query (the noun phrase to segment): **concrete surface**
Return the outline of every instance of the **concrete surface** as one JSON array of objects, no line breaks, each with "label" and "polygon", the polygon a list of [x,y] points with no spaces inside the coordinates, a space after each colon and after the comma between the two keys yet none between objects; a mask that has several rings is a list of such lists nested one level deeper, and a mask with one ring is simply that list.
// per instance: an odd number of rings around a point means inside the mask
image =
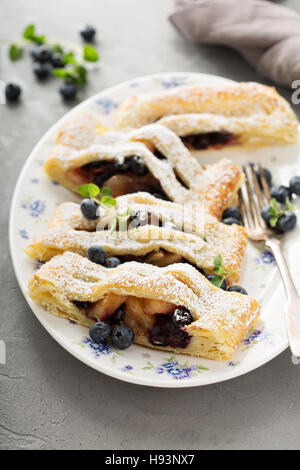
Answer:
[{"label": "concrete surface", "polygon": [[[0,365],[0,449],[99,449],[251,449],[300,449],[300,411],[299,400],[300,368],[292,365],[288,350],[260,369],[232,381],[200,388],[174,390],[145,388],[120,382],[90,369],[68,354],[51,338],[34,317],[22,296],[13,272],[8,247],[7,225],[10,202],[18,175],[30,151],[43,134],[67,109],[56,92],[57,82],[45,85],[35,84],[28,58],[12,64],[2,55],[0,79],[19,81],[23,88],[23,99],[19,106],[0,106],[1,196],[0,252],[1,264],[0,278],[1,284],[0,339],[5,341],[7,348],[7,365]],[[171,0],[53,0],[49,2],[38,0],[1,0],[0,11],[1,39],[12,40],[18,38],[25,25],[33,22],[48,36],[78,41],[77,29],[86,20],[97,26],[102,67],[92,78],[85,92],[85,98],[109,86],[136,76],[163,71],[187,71],[212,73],[239,80],[260,80],[253,70],[242,61],[235,53],[224,48],[202,47],[185,42],[166,21],[172,5]],[[300,12],[300,3],[295,0],[283,3]],[[279,90],[289,99],[291,90]]]}]

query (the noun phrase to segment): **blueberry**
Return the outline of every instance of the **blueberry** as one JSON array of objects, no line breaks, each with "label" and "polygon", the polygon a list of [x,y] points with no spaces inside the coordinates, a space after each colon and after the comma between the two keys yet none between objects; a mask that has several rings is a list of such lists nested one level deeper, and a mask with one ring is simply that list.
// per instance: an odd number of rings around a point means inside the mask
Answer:
[{"label": "blueberry", "polygon": [[113,165],[115,170],[118,172],[125,172],[129,170],[130,166],[130,160],[121,155],[115,158],[114,161]]},{"label": "blueberry", "polygon": [[105,265],[106,259],[106,254],[104,249],[99,245],[91,245],[93,246],[89,247],[87,254],[88,259],[92,262],[97,263],[95,264]]},{"label": "blueberry", "polygon": [[129,327],[125,325],[117,325],[113,330],[111,337],[112,344],[117,348],[122,350],[128,348],[133,342],[134,338],[134,334],[133,330]]},{"label": "blueberry", "polygon": [[138,176],[142,176],[148,173],[148,169],[147,167],[140,156],[134,155],[134,156],[130,158],[130,167],[133,173]]},{"label": "blueberry", "polygon": [[133,222],[134,227],[138,227],[140,226],[147,225],[148,219],[148,214],[147,210],[135,210],[131,212],[131,219]]},{"label": "blueberry", "polygon": [[235,207],[230,207],[226,209],[225,209],[224,213],[223,211],[222,219],[232,218],[242,222],[242,217],[239,208]]},{"label": "blueberry", "polygon": [[273,186],[271,190],[271,198],[275,198],[278,202],[282,203],[286,203],[285,202],[287,198],[291,198],[291,193],[289,188],[283,185],[279,185],[281,186]]},{"label": "blueberry", "polygon": [[233,292],[237,292],[245,295],[248,295],[247,291],[242,287],[237,285],[232,286],[228,287],[227,291]]},{"label": "blueberry", "polygon": [[17,85],[12,83],[8,83],[5,88],[5,93],[6,99],[10,102],[12,102],[17,101],[21,93],[21,88]]},{"label": "blueberry", "polygon": [[272,216],[272,215],[269,211],[271,207],[269,205],[265,207],[261,210],[261,215],[263,219],[267,224],[269,223]]},{"label": "blueberry", "polygon": [[50,48],[46,45],[39,45],[41,46],[37,46],[32,49],[31,54],[35,61],[41,63],[45,63],[51,61],[52,57],[52,52]]},{"label": "blueberry", "polygon": [[[272,185],[272,175],[270,171],[268,169],[264,168],[263,169],[263,173],[267,182],[268,186],[271,187]],[[258,182],[261,188],[262,188],[262,184],[261,180],[260,173],[259,171],[256,171],[256,175],[257,175]]]},{"label": "blueberry", "polygon": [[297,218],[293,211],[287,211],[282,215],[280,216],[277,222],[276,228],[280,230],[282,232],[286,232],[290,231],[294,229],[297,221]]},{"label": "blueberry", "polygon": [[231,225],[233,224],[242,225],[241,221],[235,218],[231,217],[228,217],[222,220],[222,221],[224,224]]},{"label": "blueberry", "polygon": [[290,191],[298,196],[300,196],[300,176],[294,176],[290,181],[289,185],[290,189]]},{"label": "blueberry", "polygon": [[106,267],[109,268],[114,268],[120,265],[121,263],[121,261],[116,257],[111,257],[106,259]]},{"label": "blueberry", "polygon": [[189,310],[184,307],[177,307],[173,313],[172,320],[175,327],[179,328],[183,326],[189,325],[193,321],[193,317]]},{"label": "blueberry", "polygon": [[96,29],[92,26],[90,25],[86,25],[80,30],[80,34],[85,41],[92,42],[94,39],[96,33]]},{"label": "blueberry", "polygon": [[122,305],[112,314],[108,317],[108,321],[112,324],[119,324],[125,320],[126,313],[124,307],[124,305]]},{"label": "blueberry", "polygon": [[[226,290],[227,288],[227,284],[225,279],[224,279],[220,287],[221,289]],[[215,275],[208,275],[207,278],[210,282],[215,278]]]},{"label": "blueberry", "polygon": [[51,62],[54,68],[62,68],[66,65],[65,64],[63,60],[63,55],[59,53],[55,53],[52,55]]},{"label": "blueberry", "polygon": [[92,200],[93,199],[85,198],[87,199],[83,199],[80,205],[80,208],[82,213],[84,217],[90,220],[94,220],[98,218],[97,211],[99,207],[99,206],[96,201]]},{"label": "blueberry", "polygon": [[159,325],[155,325],[150,329],[149,336],[149,342],[154,345],[157,346],[166,346],[169,344],[170,334],[170,328],[166,325],[161,325],[157,324]]},{"label": "blueberry", "polygon": [[74,300],[73,302],[78,308],[82,309],[86,309],[90,306],[90,302],[86,301],[84,301]]},{"label": "blueberry", "polygon": [[89,330],[89,335],[93,342],[100,343],[107,339],[110,336],[111,332],[111,326],[106,323],[102,321],[98,321],[98,322],[91,326]]},{"label": "blueberry", "polygon": [[63,98],[67,100],[70,100],[75,98],[78,91],[78,87],[75,83],[67,81],[63,83],[59,89],[59,91]]},{"label": "blueberry", "polygon": [[52,67],[47,63],[39,63],[35,65],[33,70],[34,72],[34,73],[39,80],[43,80],[49,77],[51,73],[52,69]]}]

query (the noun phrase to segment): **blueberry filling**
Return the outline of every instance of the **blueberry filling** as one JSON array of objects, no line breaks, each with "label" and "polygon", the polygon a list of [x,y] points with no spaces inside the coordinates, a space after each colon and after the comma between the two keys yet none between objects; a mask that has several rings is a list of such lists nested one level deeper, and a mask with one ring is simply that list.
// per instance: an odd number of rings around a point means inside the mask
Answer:
[{"label": "blueberry filling", "polygon": [[[191,338],[189,334],[174,323],[173,319],[173,315],[157,314],[155,316],[155,322],[154,326],[150,329],[149,334],[149,342],[155,346],[170,346],[176,348],[186,348],[190,342]],[[184,307],[179,307],[174,311],[181,309]]]},{"label": "blueberry filling", "polygon": [[72,302],[80,309],[88,309],[90,307],[91,303],[87,301],[83,301],[75,300]]},{"label": "blueberry filling", "polygon": [[182,139],[185,144],[190,145],[196,149],[205,149],[212,146],[217,146],[224,145],[228,144],[233,141],[234,137],[232,133],[225,131],[220,131],[218,132],[213,132],[194,134],[183,137]]}]

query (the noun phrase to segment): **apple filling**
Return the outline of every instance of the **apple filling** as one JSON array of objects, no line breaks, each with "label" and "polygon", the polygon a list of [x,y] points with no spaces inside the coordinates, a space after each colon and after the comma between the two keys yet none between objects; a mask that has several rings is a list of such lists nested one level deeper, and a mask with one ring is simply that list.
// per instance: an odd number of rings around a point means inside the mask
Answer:
[{"label": "apple filling", "polygon": [[104,321],[112,325],[124,323],[132,329],[136,337],[141,337],[146,338],[153,346],[171,346],[175,348],[186,348],[190,342],[191,337],[184,328],[194,320],[189,310],[184,307],[175,305],[165,301],[112,294],[106,294],[104,298],[94,303],[81,302],[75,301],[76,306],[85,310],[85,314],[91,319]]},{"label": "apple filling", "polygon": [[185,144],[194,148],[198,150],[205,149],[209,147],[220,148],[230,143],[232,144],[236,141],[236,137],[231,133],[224,130],[225,131],[212,132],[196,134],[188,135],[183,137],[182,139]]}]

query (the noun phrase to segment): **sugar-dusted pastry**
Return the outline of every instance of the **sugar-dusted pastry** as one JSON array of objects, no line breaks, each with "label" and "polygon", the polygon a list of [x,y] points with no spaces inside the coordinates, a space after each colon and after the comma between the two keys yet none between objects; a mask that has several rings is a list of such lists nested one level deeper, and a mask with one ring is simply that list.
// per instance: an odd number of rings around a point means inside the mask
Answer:
[{"label": "sugar-dusted pastry", "polygon": [[43,261],[47,261],[56,255],[68,250],[86,256],[88,248],[93,245],[100,245],[105,251],[108,257],[117,256],[120,261],[133,260],[163,266],[180,262],[187,262],[203,270],[207,275],[213,274],[214,266],[214,261],[218,254],[222,255],[224,268],[232,273],[227,280],[228,284],[238,281],[242,262],[247,244],[247,235],[244,227],[237,225],[225,225],[206,212],[197,210],[192,206],[183,206],[156,198],[148,193],[135,193],[117,198],[117,211],[122,213],[129,208],[131,216],[128,220],[128,229],[114,232],[110,229],[108,216],[104,214],[98,220],[89,220],[83,217],[79,204],[70,202],[61,204],[54,212],[53,217],[44,233],[40,235],[26,248],[26,252],[30,257]]},{"label": "sugar-dusted pastry", "polygon": [[243,175],[240,169],[228,159],[223,159],[213,165],[203,168],[181,141],[172,131],[161,125],[149,125],[129,133],[106,132],[97,122],[95,117],[87,115],[78,115],[69,125],[65,124],[58,136],[57,144],[44,165],[44,169],[50,178],[59,182],[76,193],[79,185],[90,182],[94,182],[100,187],[106,186],[112,189],[114,197],[125,194],[140,191],[146,191],[164,199],[168,199],[181,204],[193,202],[206,208],[209,212],[219,218],[226,207],[232,203],[243,180]]},{"label": "sugar-dusted pastry", "polygon": [[298,122],[295,114],[286,100],[278,94],[274,88],[256,83],[238,83],[210,87],[201,85],[195,85],[175,88],[154,93],[144,94],[132,96],[121,105],[118,112],[116,125],[119,130],[131,130],[154,122],[166,126],[182,138],[186,142],[196,149],[202,149],[212,146],[220,148],[226,145],[250,145],[254,146],[296,144],[298,137]]},{"label": "sugar-dusted pastry", "polygon": [[118,311],[118,318],[133,330],[135,343],[154,348],[204,357],[216,360],[228,360],[247,331],[261,312],[257,301],[248,296],[233,292],[224,291],[215,287],[193,267],[186,264],[174,264],[164,268],[135,262],[125,263],[111,270],[93,263],[77,254],[68,252],[63,255],[56,256],[33,274],[29,282],[29,293],[32,299],[55,315],[72,320],[82,325],[91,326],[98,319],[108,323],[112,322],[112,315]]}]

